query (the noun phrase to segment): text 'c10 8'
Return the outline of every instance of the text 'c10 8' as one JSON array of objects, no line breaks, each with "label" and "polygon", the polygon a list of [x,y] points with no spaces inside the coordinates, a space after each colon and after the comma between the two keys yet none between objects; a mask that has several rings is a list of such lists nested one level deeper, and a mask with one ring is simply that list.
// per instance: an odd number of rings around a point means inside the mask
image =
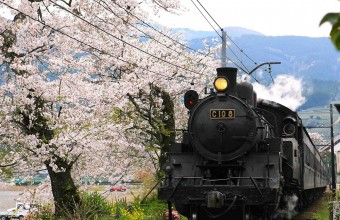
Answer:
[{"label": "text 'c10 8'", "polygon": [[235,117],[235,109],[211,109],[210,112],[210,119],[234,119]]}]

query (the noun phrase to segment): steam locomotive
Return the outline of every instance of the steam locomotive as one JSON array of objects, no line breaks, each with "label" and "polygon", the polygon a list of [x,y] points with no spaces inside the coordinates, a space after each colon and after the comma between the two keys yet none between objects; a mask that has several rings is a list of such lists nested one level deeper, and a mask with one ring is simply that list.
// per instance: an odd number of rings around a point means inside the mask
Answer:
[{"label": "steam locomotive", "polygon": [[237,68],[223,67],[217,69],[217,76],[214,82],[214,88],[207,97],[200,100],[196,91],[190,90],[184,95],[184,102],[190,113],[187,131],[183,131],[183,138],[181,143],[172,143],[168,153],[168,163],[163,167],[167,177],[158,189],[158,196],[160,200],[168,201],[170,212],[172,203],[180,213],[191,220],[207,220],[212,219],[219,220],[282,219],[286,217],[279,214],[278,210],[283,210],[287,204],[287,197],[295,195],[298,199],[297,206],[302,207],[323,193],[329,181],[328,172],[324,163],[318,151],[313,144],[297,113],[278,103],[266,100],[258,100],[251,83],[245,82],[237,83]]}]

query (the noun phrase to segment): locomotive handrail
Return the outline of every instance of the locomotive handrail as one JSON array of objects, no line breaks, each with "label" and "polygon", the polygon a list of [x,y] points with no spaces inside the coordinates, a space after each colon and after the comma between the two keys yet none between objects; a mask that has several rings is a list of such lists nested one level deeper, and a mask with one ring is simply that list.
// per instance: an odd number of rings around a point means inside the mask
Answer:
[{"label": "locomotive handrail", "polygon": [[226,181],[230,180],[230,178],[220,179],[206,179],[202,178],[202,181],[208,181],[215,182],[222,181]]},{"label": "locomotive handrail", "polygon": [[201,179],[211,181],[217,181],[221,180],[221,181],[225,180],[234,179],[251,179],[249,178],[258,179],[270,179],[270,180],[273,178],[261,177],[249,177],[251,176],[247,177],[231,177],[224,179],[206,179],[202,177],[191,177],[187,176],[189,177],[171,177],[174,179]]},{"label": "locomotive handrail", "polygon": [[257,185],[253,177],[251,175],[250,178],[257,190],[263,199],[263,195],[261,191]]},{"label": "locomotive handrail", "polygon": [[141,201],[140,203],[141,205],[144,201],[156,187],[166,178],[160,178],[156,184],[150,189],[152,190],[149,190],[149,191],[144,197]]},{"label": "locomotive handrail", "polygon": [[173,195],[178,188],[180,184],[180,183],[183,179],[183,177],[181,177],[179,181],[171,193],[168,199],[169,201]]},{"label": "locomotive handrail", "polygon": [[[180,184],[181,181],[185,179],[190,180],[190,179],[195,180],[201,180],[201,186],[203,185],[206,186],[216,186],[214,185],[206,185],[202,184],[202,182],[207,182],[207,181],[216,183],[217,182],[221,181],[240,180],[247,180],[247,179],[252,181],[252,183],[262,197],[263,197],[263,195],[260,189],[256,183],[255,180],[272,180],[272,178],[262,177],[254,177],[250,176],[248,177],[231,177],[223,179],[206,179],[202,177],[173,177],[173,180],[178,180],[179,178],[179,181],[176,186],[175,185],[174,191],[176,191]],[[171,197],[174,192],[172,192],[170,197],[171,199]],[[222,186],[224,185],[220,185],[218,186]]]}]

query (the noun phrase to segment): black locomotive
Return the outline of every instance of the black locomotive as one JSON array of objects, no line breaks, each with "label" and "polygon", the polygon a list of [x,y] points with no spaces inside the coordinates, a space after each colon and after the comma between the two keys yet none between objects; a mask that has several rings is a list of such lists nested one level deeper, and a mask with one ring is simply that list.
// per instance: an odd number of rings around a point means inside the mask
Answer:
[{"label": "black locomotive", "polygon": [[277,210],[285,209],[287,196],[295,195],[298,199],[298,206],[302,206],[323,193],[329,180],[325,164],[314,146],[297,113],[280,104],[266,100],[258,100],[251,84],[246,82],[237,83],[237,68],[217,68],[217,77],[214,83],[215,89],[206,97],[199,101],[197,92],[191,90],[186,93],[184,98],[185,105],[190,111],[188,130],[184,131],[182,143],[173,143],[168,153],[169,160],[164,169],[167,175],[158,192],[159,199],[168,201],[169,206],[172,202],[180,213],[191,220],[226,219],[273,219],[286,217],[277,214]]}]

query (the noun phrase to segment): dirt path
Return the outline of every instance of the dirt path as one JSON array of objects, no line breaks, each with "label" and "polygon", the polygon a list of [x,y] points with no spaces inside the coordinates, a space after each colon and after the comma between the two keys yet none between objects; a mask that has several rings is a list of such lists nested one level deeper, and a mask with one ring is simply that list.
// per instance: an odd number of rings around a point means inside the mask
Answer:
[{"label": "dirt path", "polygon": [[[108,191],[109,187],[110,186],[101,186],[99,187],[94,187],[89,189],[89,191],[98,191],[98,193],[102,194],[107,200],[114,203],[120,200],[125,200],[129,202],[134,200],[134,197],[138,196],[142,193],[142,189],[137,187],[129,187],[127,191],[123,192],[112,192]],[[10,208],[14,208],[16,204],[16,200],[14,199],[18,198],[20,193],[22,193],[25,189],[30,188],[34,188],[34,186],[9,186],[1,185],[0,183],[0,211],[2,211],[6,210]]]},{"label": "dirt path", "polygon": [[18,197],[21,192],[22,191],[0,191],[0,211],[4,211],[10,208],[14,208],[16,204],[15,198]]}]

